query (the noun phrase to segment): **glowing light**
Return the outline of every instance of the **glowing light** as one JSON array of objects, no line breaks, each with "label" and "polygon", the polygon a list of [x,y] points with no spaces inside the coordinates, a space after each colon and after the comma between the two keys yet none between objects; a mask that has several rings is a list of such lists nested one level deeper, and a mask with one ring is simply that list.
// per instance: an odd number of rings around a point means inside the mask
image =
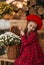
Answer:
[{"label": "glowing light", "polygon": [[22,2],[13,2],[13,4],[15,4],[18,8],[22,8],[23,6]]},{"label": "glowing light", "polygon": [[6,3],[9,4],[15,0],[7,0]]},{"label": "glowing light", "polygon": [[25,2],[22,3],[25,5],[27,5],[27,3]]},{"label": "glowing light", "polygon": [[23,0],[26,1],[28,0]]}]

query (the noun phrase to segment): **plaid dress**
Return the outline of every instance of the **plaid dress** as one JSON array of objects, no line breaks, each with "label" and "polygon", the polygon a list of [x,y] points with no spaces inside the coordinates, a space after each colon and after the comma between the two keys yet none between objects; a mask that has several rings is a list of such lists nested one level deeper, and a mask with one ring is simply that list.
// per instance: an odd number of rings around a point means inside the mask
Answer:
[{"label": "plaid dress", "polygon": [[26,35],[21,36],[21,39],[22,43],[20,49],[20,54],[18,58],[16,59],[14,63],[16,64],[14,65],[44,65],[44,55],[43,55],[41,47],[40,47],[37,34],[35,32],[31,32],[28,36],[27,38]]}]

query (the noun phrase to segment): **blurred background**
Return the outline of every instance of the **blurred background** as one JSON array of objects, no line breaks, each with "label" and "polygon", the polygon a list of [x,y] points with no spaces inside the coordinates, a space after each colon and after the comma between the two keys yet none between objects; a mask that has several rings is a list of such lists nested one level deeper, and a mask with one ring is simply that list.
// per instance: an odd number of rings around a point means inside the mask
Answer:
[{"label": "blurred background", "polygon": [[[42,31],[44,31],[44,0],[0,0],[0,34],[5,32],[6,31],[10,31],[11,26],[11,22],[14,23],[12,22],[14,20],[15,22],[15,20],[19,21],[20,20],[24,20],[25,21],[26,20],[26,16],[27,16],[32,13],[33,14],[35,14],[41,17],[43,21]],[[23,23],[22,24],[23,26]],[[25,24],[25,23],[24,22],[24,24]],[[20,25],[21,25],[21,24],[20,23]],[[11,21],[10,21],[10,20],[11,20]]]},{"label": "blurred background", "polygon": [[[27,16],[32,13],[33,14],[35,14],[41,17],[43,22],[43,26],[42,26],[41,30],[38,31],[39,35],[39,39],[42,40],[42,48],[44,49],[44,0],[0,0],[0,35],[6,32],[11,31],[11,32],[19,34],[19,32],[17,28],[15,27],[12,26],[20,26],[24,29],[22,30],[24,30],[27,23],[26,22],[26,16]],[[11,28],[13,27],[13,29]],[[15,28],[16,28],[16,29],[15,30]],[[17,32],[16,30],[17,29]],[[43,51],[44,51],[44,50],[43,50]]]}]

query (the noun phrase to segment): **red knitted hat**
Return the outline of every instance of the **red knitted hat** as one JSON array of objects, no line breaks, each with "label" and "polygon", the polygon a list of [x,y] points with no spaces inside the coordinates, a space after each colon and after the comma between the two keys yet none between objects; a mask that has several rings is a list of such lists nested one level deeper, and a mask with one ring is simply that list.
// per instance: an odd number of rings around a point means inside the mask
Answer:
[{"label": "red knitted hat", "polygon": [[42,26],[42,19],[38,16],[34,14],[29,14],[31,15],[28,15],[26,19],[27,19],[28,23],[29,21],[33,21],[36,22],[38,26],[38,30],[40,30]]}]

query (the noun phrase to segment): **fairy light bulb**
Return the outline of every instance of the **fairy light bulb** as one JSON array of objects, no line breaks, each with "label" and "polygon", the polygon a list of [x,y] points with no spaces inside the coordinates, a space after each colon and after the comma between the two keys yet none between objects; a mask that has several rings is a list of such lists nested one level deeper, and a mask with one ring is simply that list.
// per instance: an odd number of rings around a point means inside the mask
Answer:
[{"label": "fairy light bulb", "polygon": [[22,2],[16,1],[18,2],[13,2],[13,4],[15,4],[18,8],[22,8],[23,6]]},{"label": "fairy light bulb", "polygon": [[28,0],[23,0],[26,1]]},{"label": "fairy light bulb", "polygon": [[17,6],[18,8],[22,8],[23,6],[24,5],[20,2],[18,2]]}]

